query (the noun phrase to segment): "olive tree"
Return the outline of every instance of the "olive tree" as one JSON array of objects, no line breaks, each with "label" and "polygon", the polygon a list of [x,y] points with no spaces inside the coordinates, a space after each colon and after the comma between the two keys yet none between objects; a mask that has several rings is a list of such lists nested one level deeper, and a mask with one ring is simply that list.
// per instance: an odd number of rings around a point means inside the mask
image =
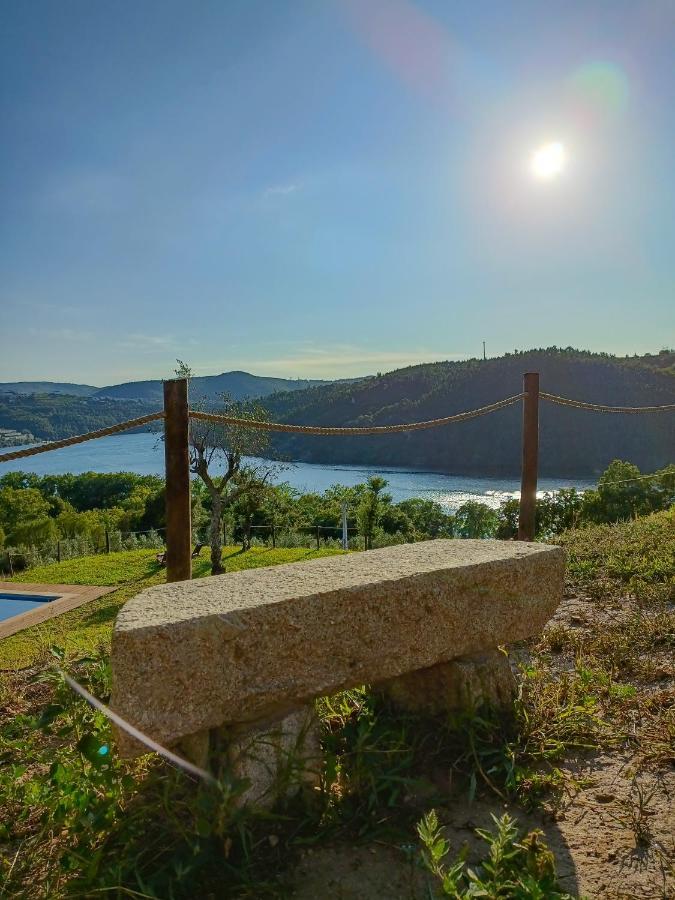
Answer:
[{"label": "olive tree", "polygon": [[[273,476],[280,467],[264,457],[269,448],[269,432],[243,425],[224,425],[190,418],[189,445],[190,470],[200,478],[206,489],[210,503],[209,536],[212,574],[222,574],[222,524],[224,514],[246,496],[261,496],[267,491]],[[267,419],[266,409],[256,402],[237,403],[225,395],[214,411],[221,415],[252,421]],[[190,369],[180,361],[176,376],[190,378]],[[205,400],[190,403],[193,409],[204,408]]]},{"label": "olive tree", "polygon": [[[210,501],[209,540],[210,545],[212,574],[218,574],[224,571],[222,565],[222,523],[225,512],[245,499],[260,501],[269,487],[272,477],[279,467],[263,457],[269,446],[269,432],[242,425],[222,425],[192,419],[190,423],[190,469],[205,485]],[[257,403],[239,404],[225,398],[218,410],[220,414],[258,421],[265,417],[265,410]]]}]

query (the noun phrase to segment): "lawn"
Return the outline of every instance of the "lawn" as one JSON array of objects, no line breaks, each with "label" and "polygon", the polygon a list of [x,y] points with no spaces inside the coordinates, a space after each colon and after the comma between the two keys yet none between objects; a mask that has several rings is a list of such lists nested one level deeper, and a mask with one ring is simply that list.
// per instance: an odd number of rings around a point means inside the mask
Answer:
[{"label": "lawn", "polygon": [[[30,666],[43,657],[50,646],[57,645],[69,655],[88,653],[109,645],[113,624],[118,611],[125,601],[145,588],[164,581],[166,572],[156,561],[157,550],[135,550],[73,559],[31,569],[9,580],[17,582],[111,586],[120,586],[118,590],[90,603],[6,639],[0,642],[0,671]],[[301,561],[343,552],[335,549],[310,550],[305,548],[279,549],[256,547],[244,552],[238,547],[224,547],[223,562],[226,572]],[[210,570],[208,553],[203,549],[201,556],[193,562],[193,578],[207,576]]]},{"label": "lawn", "polygon": [[[115,613],[126,597],[162,579],[149,551],[69,562],[25,574],[24,579],[120,584],[120,590],[64,618],[56,633],[38,635],[38,628],[6,640],[0,650],[5,668],[0,695],[0,894],[38,900],[84,896],[200,898],[334,897],[399,900],[478,896],[548,900],[570,896],[663,898],[675,895],[672,797],[675,792],[675,620],[675,511],[627,523],[568,532],[559,539],[570,557],[565,601],[539,641],[510,650],[519,667],[520,694],[508,718],[484,708],[459,717],[425,719],[398,712],[364,686],[318,701],[323,767],[321,790],[302,801],[265,816],[233,808],[226,778],[217,790],[196,784],[152,755],[130,763],[117,759],[107,721],[72,694],[53,664],[66,667],[104,701],[111,694],[107,648]],[[255,549],[246,554],[230,549],[226,559],[228,569],[316,557],[316,551]],[[530,835],[521,841],[506,812]],[[470,870],[457,857],[465,844]],[[204,574],[206,558],[194,574]]]}]

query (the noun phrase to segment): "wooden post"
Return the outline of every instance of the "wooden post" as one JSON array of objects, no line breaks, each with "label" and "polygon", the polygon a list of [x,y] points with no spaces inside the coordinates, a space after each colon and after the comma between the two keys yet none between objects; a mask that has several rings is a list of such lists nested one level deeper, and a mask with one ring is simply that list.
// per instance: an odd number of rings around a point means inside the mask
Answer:
[{"label": "wooden post", "polygon": [[271,527],[272,548],[275,549],[276,547],[276,527],[274,522]]},{"label": "wooden post", "polygon": [[105,535],[106,554],[110,554],[111,547],[110,542],[110,535],[108,530],[106,528]]},{"label": "wooden post", "polygon": [[165,439],[166,516],[166,540],[167,550],[166,561],[167,583],[191,579],[191,503],[189,465],[189,420],[187,386],[187,378],[164,381]]},{"label": "wooden post", "polygon": [[318,524],[316,527],[316,545],[318,551],[320,548],[320,527]]},{"label": "wooden post", "polygon": [[539,401],[539,373],[526,373],[523,378],[523,390],[525,394],[523,405],[522,457],[521,488],[518,534],[518,541],[533,541],[535,536],[536,497],[538,470],[538,423]]}]

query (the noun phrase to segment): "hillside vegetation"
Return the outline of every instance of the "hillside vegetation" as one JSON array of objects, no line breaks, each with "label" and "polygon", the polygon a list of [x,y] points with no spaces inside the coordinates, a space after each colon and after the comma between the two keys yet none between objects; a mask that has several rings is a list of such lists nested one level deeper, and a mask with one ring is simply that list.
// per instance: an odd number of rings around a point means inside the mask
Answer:
[{"label": "hillside vegetation", "polygon": [[[539,371],[542,390],[572,398],[611,405],[642,406],[675,403],[675,379],[671,366],[658,367],[655,361],[672,362],[675,354],[667,353],[658,357],[620,359],[606,355],[551,348],[511,354],[500,358],[418,365],[347,385],[333,384],[292,394],[275,395],[264,401],[272,418],[302,424],[369,426],[431,419],[482,406],[521,392],[523,372]],[[484,417],[441,428],[398,435],[322,439],[300,435],[274,435],[273,444],[276,452],[292,459],[312,462],[402,466],[455,473],[514,474],[520,470],[521,408],[516,405]],[[675,414],[663,413],[637,416],[602,414],[556,406],[542,401],[540,409],[540,472],[545,475],[579,475],[599,473],[616,457],[629,459],[648,472],[671,463],[675,438]]]},{"label": "hillside vegetation", "polygon": [[55,440],[110,426],[126,420],[139,417],[157,411],[162,405],[155,402],[150,403],[136,400],[119,400],[67,395],[57,393],[26,395],[0,394],[0,427],[10,428],[31,433],[40,440]]}]

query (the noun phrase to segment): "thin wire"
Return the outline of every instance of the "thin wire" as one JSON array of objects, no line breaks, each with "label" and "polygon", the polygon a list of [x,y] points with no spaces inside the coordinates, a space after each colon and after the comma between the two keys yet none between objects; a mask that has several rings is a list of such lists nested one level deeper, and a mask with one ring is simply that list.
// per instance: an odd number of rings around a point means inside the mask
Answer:
[{"label": "thin wire", "polygon": [[658,472],[652,474],[636,476],[631,478],[610,482],[598,482],[598,488],[619,484],[623,484],[641,480],[669,477],[675,477],[675,472]]},{"label": "thin wire", "polygon": [[67,673],[59,669],[60,673],[70,687],[93,707],[104,715],[115,724],[145,746],[165,759],[170,763],[192,775],[212,785],[218,785],[218,781],[210,773],[179,756],[158,743],[124,719],[95,697]]}]

